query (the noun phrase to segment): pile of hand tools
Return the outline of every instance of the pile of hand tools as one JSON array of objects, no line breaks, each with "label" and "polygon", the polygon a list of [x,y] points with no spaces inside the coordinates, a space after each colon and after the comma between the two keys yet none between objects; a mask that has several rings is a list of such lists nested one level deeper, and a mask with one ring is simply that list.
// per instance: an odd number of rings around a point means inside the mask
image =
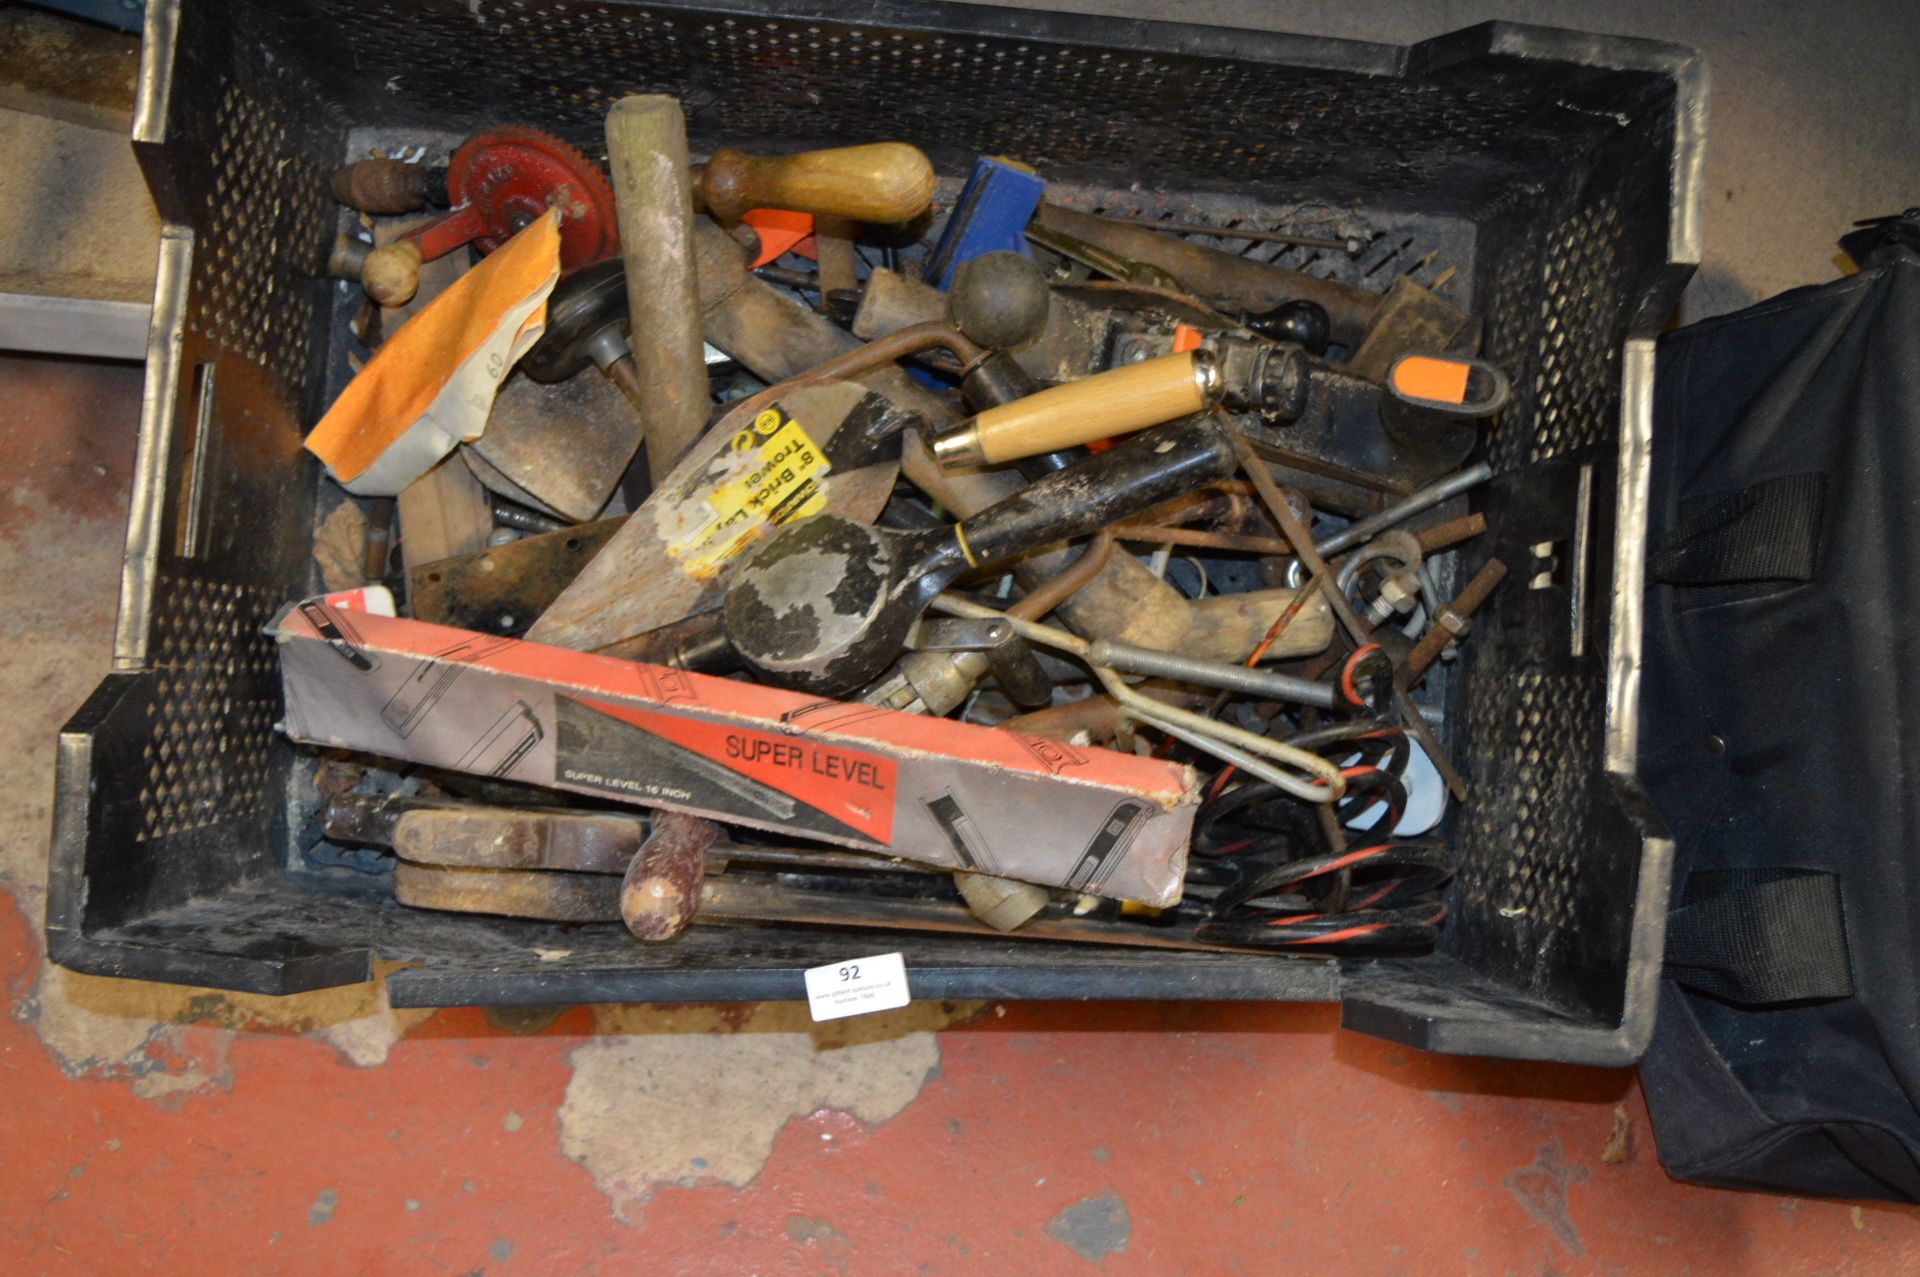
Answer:
[{"label": "pile of hand tools", "polygon": [[[982,157],[955,188],[906,140],[760,158],[722,147],[694,164],[678,102],[658,96],[621,99],[606,117],[607,168],[553,136],[507,123],[473,135],[447,155],[359,156],[332,177],[344,227],[329,267],[365,292],[353,327],[370,361],[403,330],[436,349],[468,339],[473,264],[544,234],[550,277],[497,312],[516,339],[486,379],[449,379],[466,411],[442,458],[392,497],[335,489],[371,526],[362,574],[288,607],[278,621],[290,735],[325,755],[307,849],[314,864],[388,873],[403,904],[575,924],[621,921],[643,942],[667,941],[688,925],[866,927],[1110,944],[1322,953],[1430,947],[1447,915],[1449,811],[1471,798],[1444,749],[1444,672],[1507,569],[1476,551],[1481,448],[1510,396],[1503,370],[1478,358],[1479,324],[1437,291],[1398,275],[1375,292],[1217,247],[1219,228],[1110,219],[1051,199],[1046,176],[1006,157]],[[392,396],[356,408],[401,426],[438,410]],[[1359,251],[1352,235],[1312,242],[1332,253]]]}]

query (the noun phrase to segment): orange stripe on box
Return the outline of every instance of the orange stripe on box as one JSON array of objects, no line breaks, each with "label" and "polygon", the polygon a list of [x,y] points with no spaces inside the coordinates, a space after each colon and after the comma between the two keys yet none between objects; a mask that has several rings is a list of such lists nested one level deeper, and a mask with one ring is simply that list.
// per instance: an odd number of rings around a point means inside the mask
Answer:
[{"label": "orange stripe on box", "polygon": [[[818,730],[797,716],[789,731],[797,736],[856,749],[863,745],[928,753],[1026,774],[1055,775],[1094,784],[1122,786],[1161,803],[1186,792],[1184,765],[1098,748],[1085,749],[1065,766],[1037,755],[1018,735],[994,728],[890,710],[876,710]],[[504,641],[468,665],[504,675],[527,678],[565,692],[636,698],[651,702],[695,703],[703,713],[749,717],[773,731],[784,715],[824,704],[817,696],[714,676],[673,670],[516,639]],[[427,657],[457,640],[495,637],[409,619],[356,612],[352,618],[370,651]],[[318,639],[318,628],[296,608],[291,608],[276,623],[280,631]],[[670,695],[660,684],[663,677],[674,680]]]},{"label": "orange stripe on box", "polygon": [[882,756],[830,746],[810,739],[757,730],[741,725],[662,713],[618,703],[586,700],[582,704],[687,748],[739,774],[800,800],[880,843],[891,843],[897,773],[896,762]]}]

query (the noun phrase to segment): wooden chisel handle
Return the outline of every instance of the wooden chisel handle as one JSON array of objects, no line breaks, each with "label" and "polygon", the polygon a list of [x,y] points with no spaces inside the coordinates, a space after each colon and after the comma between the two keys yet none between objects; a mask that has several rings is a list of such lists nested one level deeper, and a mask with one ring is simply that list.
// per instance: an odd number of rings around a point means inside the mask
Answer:
[{"label": "wooden chisel handle", "polygon": [[654,813],[649,835],[627,867],[620,894],[621,915],[630,932],[643,941],[656,942],[674,938],[689,925],[697,911],[706,868],[706,854],[719,835],[718,826],[700,817],[661,810]]},{"label": "wooden chisel handle", "polygon": [[402,214],[422,209],[437,196],[443,204],[446,199],[446,171],[444,167],[438,169],[388,158],[370,158],[336,169],[330,180],[330,188],[336,200],[347,207],[372,214]]},{"label": "wooden chisel handle", "polygon": [[987,410],[932,440],[932,450],[943,466],[985,465],[1044,454],[1105,438],[1129,433],[1205,410],[1219,399],[1223,382],[1212,356],[1203,350],[1172,354],[1124,366],[1054,387]]},{"label": "wooden chisel handle", "polygon": [[883,142],[763,158],[753,157],[729,148],[717,151],[695,171],[694,194],[715,216],[731,220],[754,208],[775,208],[872,224],[907,223],[926,209],[934,188],[934,172],[929,160],[918,148],[901,142]]}]

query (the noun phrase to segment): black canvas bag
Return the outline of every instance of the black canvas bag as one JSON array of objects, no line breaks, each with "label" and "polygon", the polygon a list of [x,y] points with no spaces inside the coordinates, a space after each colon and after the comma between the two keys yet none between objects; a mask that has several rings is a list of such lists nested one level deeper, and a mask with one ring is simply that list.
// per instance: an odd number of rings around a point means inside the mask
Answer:
[{"label": "black canvas bag", "polygon": [[1640,775],[1676,839],[1676,870],[1659,1022],[1641,1070],[1663,1165],[1682,1180],[1806,1193],[1920,1201],[1920,633],[1920,256],[1896,245],[1875,255],[1862,273],[1670,334],[1658,357]]}]

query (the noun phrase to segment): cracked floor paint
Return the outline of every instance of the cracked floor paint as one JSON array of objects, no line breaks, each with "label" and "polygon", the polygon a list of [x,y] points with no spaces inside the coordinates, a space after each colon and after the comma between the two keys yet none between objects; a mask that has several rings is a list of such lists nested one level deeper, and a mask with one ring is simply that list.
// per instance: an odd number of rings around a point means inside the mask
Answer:
[{"label": "cracked floor paint", "polygon": [[379,1065],[403,1036],[432,1015],[431,1010],[391,1008],[386,998],[384,976],[393,964],[379,964],[382,978],[373,982],[281,998],[90,976],[43,964],[35,992],[20,1012],[71,1075],[110,1073],[134,1067],[139,1056],[176,1039],[185,1027],[201,1026],[228,1033],[243,1029],[257,1032],[313,1035],[336,1050],[344,1062],[364,1068]]},{"label": "cracked floor paint", "polygon": [[778,1133],[790,1120],[825,1110],[844,1112],[872,1126],[904,1110],[938,1068],[939,1050],[934,1031],[978,1014],[979,1004],[917,1003],[901,1010],[814,1025],[803,1003],[761,1003],[737,1012],[709,1007],[607,1007],[594,1010],[595,1037],[572,1053],[573,1074],[559,1116],[562,1149],[587,1169],[622,1220],[661,1185],[687,1187],[710,1181],[741,1188],[764,1167]]},{"label": "cracked floor paint", "polygon": [[1113,1254],[1124,1252],[1131,1237],[1132,1221],[1124,1201],[1115,1194],[1108,1192],[1084,1199],[1063,1210],[1045,1225],[1046,1233],[1072,1250],[1083,1259],[1096,1263]]},{"label": "cracked floor paint", "polygon": [[1579,1256],[1585,1250],[1571,1217],[1569,1191],[1572,1186],[1586,1182],[1590,1173],[1587,1166],[1568,1164],[1556,1140],[1542,1146],[1531,1164],[1504,1177],[1502,1183],[1529,1214],[1551,1233],[1557,1242],[1569,1253]]}]

